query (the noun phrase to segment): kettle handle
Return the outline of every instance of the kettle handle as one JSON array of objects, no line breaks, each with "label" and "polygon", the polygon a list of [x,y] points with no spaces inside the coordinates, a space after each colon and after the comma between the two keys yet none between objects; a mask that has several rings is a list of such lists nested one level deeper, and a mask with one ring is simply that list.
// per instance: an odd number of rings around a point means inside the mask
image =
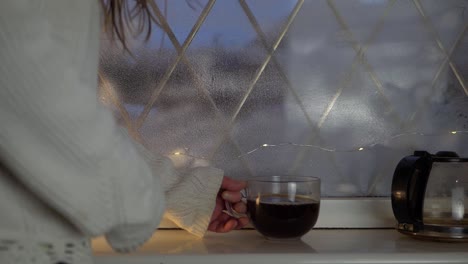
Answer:
[{"label": "kettle handle", "polygon": [[432,165],[432,155],[425,151],[416,151],[413,156],[408,156],[402,159],[398,164],[393,175],[391,199],[393,212],[395,217],[399,223],[413,224],[417,229],[418,223],[422,224],[423,205],[427,182]]}]

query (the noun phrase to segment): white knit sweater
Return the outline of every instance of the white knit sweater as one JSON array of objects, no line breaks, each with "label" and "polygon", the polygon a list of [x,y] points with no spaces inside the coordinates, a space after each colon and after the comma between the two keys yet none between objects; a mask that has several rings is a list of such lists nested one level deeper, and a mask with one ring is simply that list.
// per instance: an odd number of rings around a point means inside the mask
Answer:
[{"label": "white knit sweater", "polygon": [[126,251],[132,250],[146,241],[157,227],[165,209],[173,221],[197,236],[202,236],[206,230],[215,204],[215,198],[222,179],[222,171],[208,167],[195,169],[187,174],[176,173],[169,159],[149,153],[142,147],[132,142],[127,135],[118,129],[110,112],[103,108],[96,99],[97,72],[100,30],[100,7],[97,0],[2,0],[0,7],[0,263],[92,263],[89,237],[105,235],[110,244],[117,250]]}]

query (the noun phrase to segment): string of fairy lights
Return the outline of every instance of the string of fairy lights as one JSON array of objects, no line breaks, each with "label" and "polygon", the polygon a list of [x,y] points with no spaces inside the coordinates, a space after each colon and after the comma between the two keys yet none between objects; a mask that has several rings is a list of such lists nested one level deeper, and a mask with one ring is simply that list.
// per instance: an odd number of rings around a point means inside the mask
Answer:
[{"label": "string of fairy lights", "polygon": [[[329,148],[318,145],[308,144],[301,144],[289,142],[273,144],[269,144],[265,143],[258,146],[246,152],[242,153],[235,157],[237,159],[253,154],[253,153],[265,150],[268,148],[295,147],[300,148],[308,148],[328,152],[346,153],[347,152],[359,152],[371,149],[377,145],[382,145],[387,143],[393,140],[407,136],[413,136],[434,137],[443,136],[448,134],[455,135],[468,135],[468,131],[462,130],[454,130],[443,133],[435,134],[428,134],[419,132],[403,133],[392,136],[383,140],[373,142],[369,144],[345,149]],[[171,156],[185,156],[185,157],[203,160],[210,160],[209,158],[202,156],[194,155],[189,153],[185,151],[175,151],[166,155]]]}]

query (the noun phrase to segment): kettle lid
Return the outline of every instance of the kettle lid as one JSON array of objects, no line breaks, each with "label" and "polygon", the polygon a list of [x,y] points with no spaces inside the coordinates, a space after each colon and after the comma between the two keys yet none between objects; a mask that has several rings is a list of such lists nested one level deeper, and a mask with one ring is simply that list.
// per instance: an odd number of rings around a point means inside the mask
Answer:
[{"label": "kettle lid", "polygon": [[450,151],[439,151],[434,155],[437,157],[454,158],[459,158],[459,156],[456,152]]}]

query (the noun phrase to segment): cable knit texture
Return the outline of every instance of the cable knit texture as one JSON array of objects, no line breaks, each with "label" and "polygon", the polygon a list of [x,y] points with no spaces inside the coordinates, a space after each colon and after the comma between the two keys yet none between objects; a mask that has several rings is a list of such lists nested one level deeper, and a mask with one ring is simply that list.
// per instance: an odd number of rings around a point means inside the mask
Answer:
[{"label": "cable knit texture", "polygon": [[217,191],[219,190],[223,176],[223,171],[212,167],[198,167],[190,170],[184,173],[175,171],[169,158],[155,155],[146,150],[142,145],[135,143],[140,154],[142,154],[155,175],[160,175],[164,183],[167,200],[166,209],[167,217],[175,223],[191,233],[199,237],[203,237],[209,225],[212,213],[215,207]]},{"label": "cable knit texture", "polygon": [[[95,236],[104,235],[116,250],[125,252],[133,250],[150,238],[159,223],[165,208],[173,221],[197,236],[202,236],[206,230],[215,204],[215,199],[223,173],[215,168],[197,168],[190,172],[176,173],[169,159],[148,152],[142,146],[132,142],[127,135],[118,129],[111,114],[96,101],[97,70],[99,45],[99,5],[97,0],[3,0],[0,9],[0,117],[2,123],[0,129],[0,170],[0,263],[52,263],[59,261],[70,263],[91,263],[90,250],[86,241]],[[44,250],[44,246],[58,249],[67,244],[83,244],[74,248],[81,260],[69,260],[61,253]],[[25,258],[18,262],[14,254],[15,248],[27,248],[27,252],[21,255]]]}]

